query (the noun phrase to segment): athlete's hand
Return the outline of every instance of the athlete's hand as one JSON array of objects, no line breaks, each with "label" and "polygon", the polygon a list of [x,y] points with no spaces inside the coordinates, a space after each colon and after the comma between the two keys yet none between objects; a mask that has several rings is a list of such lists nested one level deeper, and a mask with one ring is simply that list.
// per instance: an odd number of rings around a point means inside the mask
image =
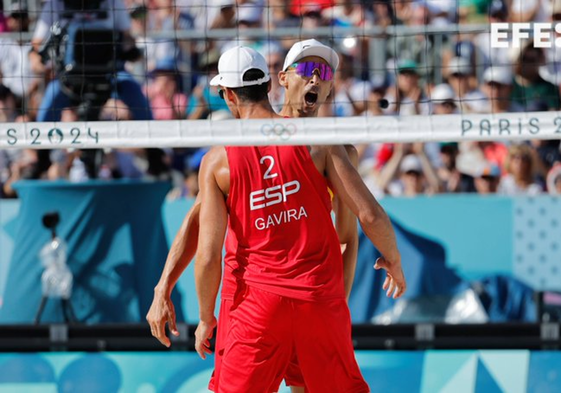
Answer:
[{"label": "athlete's hand", "polygon": [[180,336],[176,326],[176,316],[174,306],[169,296],[156,290],[153,301],[146,318],[151,328],[151,334],[161,342],[165,347],[170,347],[171,343],[166,334],[165,328],[166,322],[171,332],[175,336]]},{"label": "athlete's hand", "polygon": [[210,321],[206,322],[201,320],[199,323],[195,332],[195,348],[200,357],[204,360],[207,354],[212,354],[212,351],[210,349],[210,343],[209,339],[211,339],[213,335],[213,331],[217,324],[217,320],[214,316]]},{"label": "athlete's hand", "polygon": [[394,262],[390,262],[383,257],[379,257],[374,266],[375,270],[383,269],[387,271],[387,276],[385,280],[383,285],[383,289],[388,291],[386,294],[389,298],[393,293],[393,298],[396,299],[400,297],[405,293],[406,289],[406,283],[400,261]]}]

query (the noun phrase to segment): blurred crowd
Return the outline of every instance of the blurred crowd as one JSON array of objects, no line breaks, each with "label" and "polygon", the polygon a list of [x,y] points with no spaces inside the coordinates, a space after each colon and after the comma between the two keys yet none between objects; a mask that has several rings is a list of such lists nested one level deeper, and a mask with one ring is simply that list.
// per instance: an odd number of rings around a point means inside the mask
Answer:
[{"label": "blurred crowd", "polygon": [[[330,99],[322,108],[320,116],[392,116],[555,111],[561,108],[561,48],[535,48],[530,40],[513,49],[491,48],[489,31],[463,32],[468,25],[507,22],[561,22],[561,0],[181,0],[103,0],[111,5],[109,11],[110,25],[123,33],[123,45],[135,46],[138,50],[123,66],[117,83],[130,83],[125,90],[118,87],[100,111],[100,120],[124,120],[225,119],[231,116],[224,102],[207,82],[216,74],[219,55],[233,45],[242,44],[253,47],[267,58],[272,76],[279,74],[287,51],[293,43],[308,36],[294,34],[278,37],[267,33],[282,28],[305,32],[324,27],[349,28],[349,34],[316,38],[338,51],[341,60]],[[530,140],[524,143],[482,142],[359,145],[360,171],[372,192],[379,197],[466,192],[511,195],[561,194],[561,154],[559,141]],[[0,122],[61,121],[81,121],[79,110],[70,102],[58,99],[56,65],[42,60],[38,53],[47,38],[50,25],[63,16],[63,0],[3,0],[0,16]],[[93,153],[85,153],[79,150],[21,150],[0,150],[0,198],[18,197],[12,183],[22,179],[65,179],[83,181],[91,178],[112,179],[124,178],[166,180],[174,184],[170,198],[194,197],[198,192],[197,172],[206,149],[108,149]],[[270,99],[275,109],[281,110],[285,91],[273,76]],[[205,38],[205,33],[221,29],[236,29],[236,37]],[[247,38],[244,29],[264,29],[259,38]],[[182,36],[184,32],[200,33],[202,37],[190,40]],[[357,29],[370,29],[368,34],[356,34]],[[396,27],[396,34],[390,32],[387,27]],[[435,31],[444,27],[444,33]]]}]

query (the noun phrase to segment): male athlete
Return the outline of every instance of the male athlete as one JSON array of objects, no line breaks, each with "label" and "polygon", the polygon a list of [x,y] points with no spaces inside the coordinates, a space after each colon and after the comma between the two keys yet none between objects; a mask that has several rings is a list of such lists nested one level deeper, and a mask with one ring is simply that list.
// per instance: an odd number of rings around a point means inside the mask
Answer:
[{"label": "male athlete", "polygon": [[[332,49],[313,39],[295,43],[286,57],[282,71],[279,76],[280,83],[285,89],[285,101],[281,115],[288,117],[316,117],[321,104],[325,101],[332,88],[333,72],[328,72],[313,78],[313,65],[319,62],[330,65],[334,72],[338,65],[338,56]],[[153,335],[168,347],[171,343],[165,333],[165,324],[168,323],[172,334],[178,334],[175,325],[175,312],[170,297],[171,292],[182,273],[194,256],[198,239],[200,199],[198,197],[193,207],[186,217],[172,245],[163,273],[156,289],[152,306],[147,316]],[[358,239],[355,215],[335,196],[333,203],[336,216],[336,227],[343,254],[343,260],[345,291],[348,299],[354,277],[358,244]],[[221,344],[225,339],[228,329],[228,314],[235,290],[229,290],[226,284],[221,294],[221,302],[216,343],[215,372],[209,388],[213,391],[214,379],[219,373],[221,357],[223,350]],[[304,392],[304,384],[297,362],[292,362],[285,376],[287,385],[292,387],[294,393]],[[351,160],[357,160],[356,150],[351,146],[347,146],[347,151]],[[225,276],[226,283],[231,281]],[[232,257],[227,254],[226,258]]]},{"label": "male athlete", "polygon": [[[222,249],[227,226],[229,228],[226,249],[234,246],[235,259],[231,276],[236,280],[235,299],[230,311],[230,323],[220,375],[215,386],[217,392],[271,392],[276,390],[293,355],[297,355],[306,385],[310,392],[342,391],[369,392],[356,362],[352,346],[350,317],[345,298],[342,261],[337,236],[331,221],[331,203],[327,189],[328,181],[358,218],[366,234],[382,253],[377,267],[386,269],[388,274],[384,287],[397,298],[405,292],[405,282],[392,227],[386,214],[369,192],[351,163],[343,147],[265,146],[261,147],[213,147],[203,159],[200,178],[201,196],[199,244],[195,265],[195,276],[200,313],[195,346],[201,356],[210,352],[208,341],[216,324],[214,309],[221,276]],[[267,98],[270,78],[264,58],[250,48],[236,47],[223,54],[219,62],[219,75],[210,82],[218,86],[235,118],[254,119],[277,118]],[[327,71],[328,64],[314,66],[321,74]],[[225,269],[232,267],[225,259]]]}]

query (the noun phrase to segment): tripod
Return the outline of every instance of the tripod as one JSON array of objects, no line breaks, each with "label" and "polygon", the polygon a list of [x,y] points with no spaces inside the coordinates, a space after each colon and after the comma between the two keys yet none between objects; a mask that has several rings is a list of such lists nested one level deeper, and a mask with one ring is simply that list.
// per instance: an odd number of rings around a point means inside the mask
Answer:
[{"label": "tripod", "polygon": [[56,236],[56,227],[60,220],[58,212],[52,212],[44,215],[42,219],[44,226],[51,230],[51,241],[45,245],[41,251],[40,256],[45,269],[41,277],[42,287],[42,298],[34,320],[35,325],[39,324],[47,302],[49,298],[56,298],[60,299],[65,323],[73,323],[77,321],[75,314],[70,301],[73,277],[66,264],[66,243]]}]

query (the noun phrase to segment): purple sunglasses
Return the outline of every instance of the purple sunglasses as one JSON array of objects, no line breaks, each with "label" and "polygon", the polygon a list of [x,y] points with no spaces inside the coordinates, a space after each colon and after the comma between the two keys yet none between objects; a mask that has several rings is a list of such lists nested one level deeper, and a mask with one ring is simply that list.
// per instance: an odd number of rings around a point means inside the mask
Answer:
[{"label": "purple sunglasses", "polygon": [[295,63],[291,66],[294,67],[297,74],[304,77],[312,77],[316,69],[319,73],[319,78],[324,81],[329,81],[333,80],[333,69],[328,65],[323,63],[317,62],[302,62],[298,63]]}]

